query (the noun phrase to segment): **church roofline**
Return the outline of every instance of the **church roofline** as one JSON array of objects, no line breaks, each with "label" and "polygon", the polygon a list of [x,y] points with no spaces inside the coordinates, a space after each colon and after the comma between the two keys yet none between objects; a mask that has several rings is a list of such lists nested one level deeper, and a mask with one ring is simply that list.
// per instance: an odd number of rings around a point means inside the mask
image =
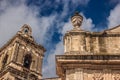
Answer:
[{"label": "church roofline", "polygon": [[112,28],[108,29],[98,32],[93,32],[80,29],[81,30],[76,30],[72,29],[72,30],[66,32],[65,35],[65,36],[69,34],[76,33],[80,33],[91,34],[95,35],[94,34],[98,35],[96,34],[101,35],[108,31],[113,30],[119,27],[120,27],[120,25],[119,25],[117,26],[116,26]]},{"label": "church roofline", "polygon": [[120,27],[120,25],[118,25],[114,27],[109,29],[103,30],[106,31],[107,31],[115,29],[119,27]]}]

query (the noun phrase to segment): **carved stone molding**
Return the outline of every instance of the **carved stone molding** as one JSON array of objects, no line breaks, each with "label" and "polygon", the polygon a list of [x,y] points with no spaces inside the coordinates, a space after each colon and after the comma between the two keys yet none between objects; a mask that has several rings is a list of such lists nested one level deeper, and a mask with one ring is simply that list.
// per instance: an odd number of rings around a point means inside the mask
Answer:
[{"label": "carved stone molding", "polygon": [[101,73],[94,73],[93,76],[93,80],[104,80],[103,73],[99,72]]}]

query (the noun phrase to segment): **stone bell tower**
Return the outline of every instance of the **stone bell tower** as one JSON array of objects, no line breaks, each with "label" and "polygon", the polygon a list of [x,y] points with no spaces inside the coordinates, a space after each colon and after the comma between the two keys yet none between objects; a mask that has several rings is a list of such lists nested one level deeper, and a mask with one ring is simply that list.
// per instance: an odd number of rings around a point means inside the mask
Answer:
[{"label": "stone bell tower", "polygon": [[33,37],[32,36],[32,30],[29,25],[26,24],[22,26],[22,27],[13,38],[8,41],[1,49],[0,47],[0,80],[37,80],[42,79],[41,68],[42,70],[42,62],[44,55],[45,50],[44,47],[36,43]]}]

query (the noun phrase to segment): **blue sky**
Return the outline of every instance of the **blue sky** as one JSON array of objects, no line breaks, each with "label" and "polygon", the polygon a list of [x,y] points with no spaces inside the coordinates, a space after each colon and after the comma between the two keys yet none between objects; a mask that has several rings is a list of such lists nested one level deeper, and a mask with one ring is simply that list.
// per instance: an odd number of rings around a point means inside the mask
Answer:
[{"label": "blue sky", "polygon": [[45,55],[42,72],[43,72],[43,77],[55,77],[55,55],[62,54],[64,53],[63,41],[63,37],[66,31],[70,30],[72,29],[72,25],[70,19],[72,15],[73,15],[75,11],[78,11],[83,17],[84,19],[81,28],[87,31],[101,31],[110,28],[114,27],[120,24],[120,18],[119,20],[120,14],[120,1],[118,0],[0,0],[0,35],[1,33],[0,40],[0,46],[4,45],[16,32],[20,29],[22,25],[27,24],[31,26],[33,33],[32,33],[37,43],[41,44],[47,49],[47,53],[46,51]]}]

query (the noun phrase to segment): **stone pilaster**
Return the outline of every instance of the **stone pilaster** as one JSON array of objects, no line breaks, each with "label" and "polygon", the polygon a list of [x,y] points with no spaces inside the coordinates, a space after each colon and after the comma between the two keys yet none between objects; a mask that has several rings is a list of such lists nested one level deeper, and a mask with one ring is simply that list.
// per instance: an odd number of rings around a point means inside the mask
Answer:
[{"label": "stone pilaster", "polygon": [[19,43],[17,42],[16,41],[13,48],[13,52],[11,57],[12,61],[16,61],[17,60],[17,56],[19,47]]},{"label": "stone pilaster", "polygon": [[75,76],[74,74],[75,78],[74,80],[85,80],[83,79],[84,75],[83,72],[84,74],[83,69],[79,68],[76,68],[75,71]]},{"label": "stone pilaster", "polygon": [[17,62],[19,64],[23,64],[24,57],[25,53],[25,49],[24,46],[20,45],[19,48],[17,59],[16,63]]},{"label": "stone pilaster", "polygon": [[69,69],[71,70],[66,70],[66,80],[75,80],[75,70],[73,69]]}]

